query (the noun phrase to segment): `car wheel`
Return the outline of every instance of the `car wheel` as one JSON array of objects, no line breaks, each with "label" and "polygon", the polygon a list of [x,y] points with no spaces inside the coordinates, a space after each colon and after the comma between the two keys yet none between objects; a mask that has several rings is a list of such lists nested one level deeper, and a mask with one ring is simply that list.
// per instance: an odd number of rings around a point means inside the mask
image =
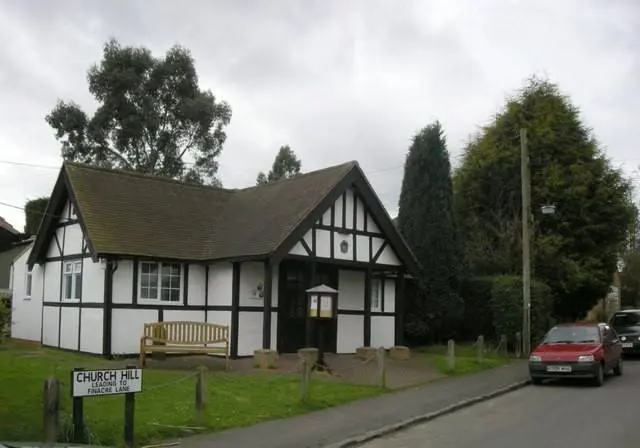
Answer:
[{"label": "car wheel", "polygon": [[604,370],[603,365],[599,364],[597,369],[595,378],[594,379],[594,385],[598,387],[602,386],[604,382]]},{"label": "car wheel", "polygon": [[613,371],[616,376],[621,376],[623,373],[623,362],[622,358],[619,358],[617,362],[615,367],[614,367]]}]

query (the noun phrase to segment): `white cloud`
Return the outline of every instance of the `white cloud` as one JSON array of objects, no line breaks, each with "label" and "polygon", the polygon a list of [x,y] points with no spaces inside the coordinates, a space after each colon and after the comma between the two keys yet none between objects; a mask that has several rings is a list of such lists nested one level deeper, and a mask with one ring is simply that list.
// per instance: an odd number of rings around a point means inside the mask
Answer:
[{"label": "white cloud", "polygon": [[[634,143],[640,140],[640,130],[634,123],[639,111],[640,7],[632,0],[605,3],[596,0],[530,1],[467,0],[407,1],[274,0],[221,2],[193,1],[183,4],[161,0],[150,2],[120,0],[108,2],[74,0],[54,2],[29,0],[0,4],[0,59],[0,160],[15,160],[59,166],[59,146],[44,119],[58,97],[74,100],[89,108],[92,103],[86,87],[86,69],[100,58],[102,42],[113,35],[125,44],[143,45],[160,54],[177,42],[193,50],[202,86],[230,103],[234,111],[221,161],[221,172],[225,185],[234,187],[252,184],[258,171],[268,169],[280,144],[290,144],[308,170],[356,158],[370,174],[371,181],[392,214],[396,212],[404,155],[414,132],[436,118],[443,122],[454,158],[468,137],[501,107],[507,94],[521,87],[530,74],[546,74],[570,95],[613,159],[631,172],[640,162]],[[22,206],[26,199],[50,193],[57,171],[0,164],[0,201]],[[22,211],[0,206],[0,214],[19,228],[24,222]]]}]

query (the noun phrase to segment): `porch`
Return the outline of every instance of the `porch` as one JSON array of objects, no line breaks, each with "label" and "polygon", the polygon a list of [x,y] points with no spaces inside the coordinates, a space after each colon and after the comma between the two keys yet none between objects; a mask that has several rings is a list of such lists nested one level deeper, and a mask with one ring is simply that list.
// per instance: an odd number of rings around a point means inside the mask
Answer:
[{"label": "porch", "polygon": [[[279,265],[276,346],[262,348],[275,348],[280,354],[295,353],[302,347],[318,346],[318,332],[314,320],[307,317],[308,309],[306,290],[322,284],[326,285],[339,291],[336,316],[325,328],[322,340],[323,350],[328,353],[354,353],[359,346],[383,346],[388,348],[395,345],[402,345],[402,321],[400,312],[404,295],[404,278],[403,271],[397,267],[390,269],[378,266],[338,263],[334,259],[326,262],[311,258],[286,258]],[[264,341],[271,341],[271,336],[264,336]]]}]

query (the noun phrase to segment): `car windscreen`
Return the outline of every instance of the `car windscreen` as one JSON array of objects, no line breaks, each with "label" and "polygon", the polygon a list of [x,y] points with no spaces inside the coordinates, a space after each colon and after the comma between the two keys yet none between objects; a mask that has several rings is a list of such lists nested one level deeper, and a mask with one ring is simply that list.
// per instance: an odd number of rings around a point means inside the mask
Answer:
[{"label": "car windscreen", "polygon": [[548,344],[561,343],[579,343],[600,342],[600,333],[598,327],[594,326],[559,326],[551,329],[545,337],[543,342]]},{"label": "car windscreen", "polygon": [[614,329],[619,330],[627,330],[640,331],[640,313],[617,313],[613,315],[610,324]]}]

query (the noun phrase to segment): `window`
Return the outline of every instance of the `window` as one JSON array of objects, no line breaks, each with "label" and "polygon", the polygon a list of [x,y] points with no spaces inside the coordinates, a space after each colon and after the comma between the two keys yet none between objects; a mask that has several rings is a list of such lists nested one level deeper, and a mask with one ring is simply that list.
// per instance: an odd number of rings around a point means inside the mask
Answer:
[{"label": "window", "polygon": [[28,263],[25,268],[25,298],[30,298],[32,293],[32,272],[33,266],[29,267]]},{"label": "window", "polygon": [[384,279],[377,278],[372,279],[371,302],[371,311],[381,311],[382,305],[384,298]]},{"label": "window", "polygon": [[545,337],[544,343],[549,344],[585,343],[592,342],[599,342],[601,337],[599,326],[593,325],[559,325],[552,328]]},{"label": "window", "polygon": [[180,264],[173,263],[140,262],[140,287],[139,298],[143,300],[157,300],[171,302],[179,302],[181,298],[182,271]]},{"label": "window", "polygon": [[63,298],[67,300],[78,300],[81,298],[82,284],[82,262],[69,262],[64,264],[63,283]]}]

